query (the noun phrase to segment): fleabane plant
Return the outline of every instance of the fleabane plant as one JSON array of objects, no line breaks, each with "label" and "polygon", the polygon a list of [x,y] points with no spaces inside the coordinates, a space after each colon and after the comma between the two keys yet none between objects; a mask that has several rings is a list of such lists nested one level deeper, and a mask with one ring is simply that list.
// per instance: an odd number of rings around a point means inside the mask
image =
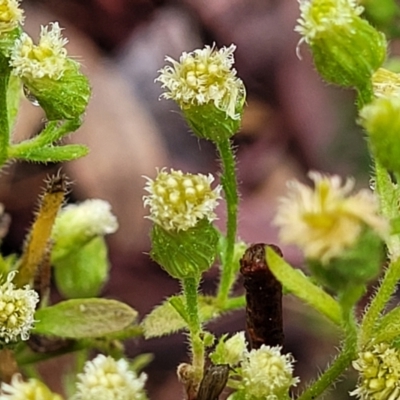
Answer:
[{"label": "fleabane plant", "polygon": [[79,72],[80,64],[68,56],[65,46],[69,41],[62,36],[60,25],[56,22],[41,28],[39,43],[35,45],[30,37],[25,32],[17,39],[11,51],[10,62],[13,74],[21,79],[26,88],[44,109],[49,120],[70,119],[78,117],[84,112],[90,95],[90,86],[85,76]]},{"label": "fleabane plant", "polygon": [[95,359],[85,362],[84,371],[77,376],[78,380],[76,384],[76,392],[71,400],[146,400],[147,398],[144,389],[144,385],[148,376],[142,372],[139,376],[129,368],[128,362],[124,359],[115,360],[111,357],[100,354]]},{"label": "fleabane plant", "polygon": [[[56,162],[74,159],[87,154],[87,147],[80,145],[53,146],[56,142],[60,141],[64,136],[78,128],[82,122],[82,118],[89,100],[91,91],[88,80],[80,71],[80,64],[69,56],[65,47],[68,41],[62,34],[62,30],[57,22],[50,23],[47,27],[42,25],[38,44],[34,44],[34,40],[23,30],[24,15],[18,0],[8,0],[0,2],[0,52],[2,56],[0,62],[0,88],[2,95],[0,99],[0,168],[9,160],[19,159],[42,162]],[[18,143],[13,142],[12,132],[19,106],[22,91],[22,87],[28,99],[34,103],[42,107],[46,115],[46,126],[40,134],[31,139]]]},{"label": "fleabane plant", "polygon": [[16,0],[2,0],[0,3],[0,34],[12,31],[23,23],[24,19],[24,13],[20,6],[20,1]]},{"label": "fleabane plant", "polygon": [[172,170],[168,173],[162,169],[154,180],[147,178],[145,189],[149,194],[144,197],[144,205],[149,207],[150,214],[148,218],[154,222],[152,233],[152,256],[173,277],[180,279],[192,276],[198,277],[203,272],[209,268],[216,255],[216,247],[218,243],[218,235],[212,223],[216,216],[214,210],[220,198],[221,187],[217,184],[214,189],[210,186],[214,180],[213,175],[191,174],[185,174],[181,171]]},{"label": "fleabane plant", "polygon": [[236,76],[236,71],[233,67],[234,59],[233,53],[237,46],[233,45],[219,49],[214,46],[207,46],[203,49],[199,49],[189,53],[184,52],[178,61],[166,56],[166,61],[171,63],[159,71],[160,75],[156,80],[160,82],[165,91],[162,96],[167,99],[173,99],[180,107],[193,131],[197,136],[215,141],[231,137],[239,128],[245,97],[245,88],[241,79]]},{"label": "fleabane plant", "polygon": [[3,343],[16,342],[20,340],[25,341],[29,339],[31,329],[34,325],[34,314],[39,298],[38,294],[27,285],[22,288],[17,288],[13,282],[16,272],[10,272],[0,287],[0,339]]},{"label": "fleabane plant", "polygon": [[373,72],[381,67],[386,57],[386,40],[384,34],[378,31],[360,16],[364,9],[356,0],[299,0],[300,6],[300,17],[295,30],[301,34],[302,38],[299,43],[306,42],[311,48],[315,66],[323,78],[329,82],[344,86],[356,87],[361,95],[365,90],[369,91],[368,82]]}]

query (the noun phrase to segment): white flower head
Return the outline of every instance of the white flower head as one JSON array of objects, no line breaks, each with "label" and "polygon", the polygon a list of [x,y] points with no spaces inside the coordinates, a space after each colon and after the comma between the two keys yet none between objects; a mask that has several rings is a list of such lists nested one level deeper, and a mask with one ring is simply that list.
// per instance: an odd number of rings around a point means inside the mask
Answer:
[{"label": "white flower head", "polygon": [[255,400],[278,400],[286,396],[290,387],[298,384],[299,378],[293,376],[293,366],[294,360],[291,354],[281,355],[281,346],[272,347],[263,345],[258,349],[254,349],[248,352],[241,365],[241,372],[243,389],[248,397]]},{"label": "white flower head", "polygon": [[20,0],[0,0],[0,34],[3,33],[8,32],[16,28],[23,23],[24,18],[23,14],[23,10],[19,6]]},{"label": "white flower head", "polygon": [[343,27],[347,25],[350,27],[352,20],[363,12],[363,7],[359,5],[357,0],[298,0],[300,4],[300,18],[297,20],[298,24],[295,28],[295,31],[299,32],[303,37],[303,39],[306,43],[310,43],[320,35],[331,30],[335,27]]},{"label": "white flower head", "polygon": [[116,361],[111,356],[99,355],[91,361],[86,362],[83,373],[78,374],[77,391],[72,400],[142,400],[146,398],[144,391],[144,385],[147,378],[146,374],[142,373],[138,377],[135,372],[129,370],[129,365],[127,361],[123,359]]},{"label": "white flower head", "polygon": [[245,91],[243,83],[236,75],[236,71],[233,67],[234,61],[233,53],[237,47],[233,44],[228,47],[223,47],[218,50],[213,46],[207,46],[203,49],[198,49],[190,53],[183,52],[178,62],[170,57],[166,57],[166,61],[172,63],[159,70],[160,74],[156,81],[162,82],[162,87],[168,91],[163,94],[163,98],[175,100],[179,105],[183,109],[193,106],[213,103],[215,107],[225,112],[231,119],[238,119],[241,117],[235,111],[237,102],[243,97]]},{"label": "white flower head", "polygon": [[288,196],[281,199],[274,223],[280,227],[280,238],[283,243],[294,244],[301,248],[307,258],[319,260],[326,264],[330,259],[339,255],[346,249],[354,244],[365,226],[368,226],[384,237],[388,230],[388,224],[378,213],[378,203],[372,192],[368,190],[362,190],[353,196],[349,196],[354,186],[354,181],[348,178],[343,186],[340,176],[325,176],[316,172],[312,172],[308,175],[314,182],[316,188],[313,189],[297,181],[292,181],[288,183],[289,191]]},{"label": "white flower head", "polygon": [[29,379],[26,383],[18,373],[12,376],[11,384],[3,383],[1,384],[0,395],[0,400],[62,400],[62,397],[58,394],[52,393],[47,386],[43,383],[35,379]]},{"label": "white flower head", "polygon": [[12,281],[16,273],[15,271],[9,273],[4,283],[0,285],[0,339],[7,343],[19,340],[27,340],[34,323],[34,316],[36,305],[39,300],[38,294],[27,285],[23,288],[16,288]]},{"label": "white flower head", "polygon": [[215,178],[210,174],[208,175],[184,173],[172,169],[170,173],[160,170],[155,180],[148,178],[145,188],[149,195],[144,196],[144,205],[150,207],[150,216],[147,217],[168,231],[184,231],[195,226],[200,220],[205,219],[212,221],[217,218],[214,210],[217,205],[220,198],[221,185],[218,185],[215,189],[211,189],[211,184]]},{"label": "white flower head", "polygon": [[62,37],[61,33],[62,29],[56,21],[47,26],[41,26],[39,45],[35,45],[30,37],[24,32],[15,43],[11,53],[10,65],[13,69],[13,74],[27,80],[33,80],[47,77],[54,80],[58,80],[63,76],[67,66],[74,62],[67,57],[67,51],[64,46],[68,43],[67,39]]},{"label": "white flower head", "polygon": [[400,398],[400,354],[399,350],[391,347],[385,343],[376,344],[371,350],[361,352],[358,359],[353,362],[353,366],[359,373],[358,387],[349,394],[363,400],[394,400]]},{"label": "white flower head", "polygon": [[92,237],[100,235],[104,235],[114,233],[118,228],[118,222],[115,216],[111,211],[111,205],[106,201],[99,199],[90,199],[77,204],[72,204],[68,205],[62,209],[57,219],[54,229],[53,234],[55,238],[59,235],[63,234],[63,230],[71,232],[81,232],[81,234],[87,237]]}]

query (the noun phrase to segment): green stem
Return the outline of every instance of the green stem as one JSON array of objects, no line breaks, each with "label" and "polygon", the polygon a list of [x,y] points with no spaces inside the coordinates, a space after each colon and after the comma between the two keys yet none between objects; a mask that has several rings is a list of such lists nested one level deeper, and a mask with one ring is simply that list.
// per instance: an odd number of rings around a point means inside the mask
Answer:
[{"label": "green stem", "polygon": [[400,277],[400,257],[389,265],[387,269],[384,277],[381,282],[381,284],[364,316],[360,329],[360,347],[362,347],[370,340],[380,314],[390,299],[395,289]]},{"label": "green stem", "polygon": [[[375,190],[379,198],[380,209],[383,216],[390,221],[398,217],[399,213],[398,208],[399,190],[393,183],[386,169],[377,161],[375,161]],[[400,235],[391,235],[386,242],[392,261],[400,257]]]},{"label": "green stem", "polygon": [[10,73],[10,69],[8,65],[8,59],[0,55],[0,168],[7,162],[8,158],[8,151],[10,139],[10,130],[8,116],[8,109],[7,96],[9,79]]},{"label": "green stem", "polygon": [[[391,260],[379,287],[364,316],[361,326],[359,344],[362,347],[367,343],[373,332],[377,319],[391,297],[400,278],[400,235],[391,235],[386,242],[388,248]],[[397,189],[393,184],[387,171],[376,160],[375,165],[375,190],[379,197],[381,213],[390,221],[398,216],[398,193]]]},{"label": "green stem", "polygon": [[217,146],[221,160],[223,169],[223,173],[221,177],[221,181],[225,195],[227,211],[227,220],[226,239],[222,264],[222,270],[217,297],[219,304],[224,305],[229,295],[230,290],[234,281],[234,267],[233,262],[234,252],[234,248],[236,240],[237,221],[238,199],[235,160],[233,151],[230,140],[227,139],[217,142]]},{"label": "green stem", "polygon": [[29,155],[32,150],[36,150],[52,144],[56,142],[66,135],[78,129],[82,123],[81,118],[75,118],[77,119],[62,121],[50,121],[39,134],[32,138],[13,145],[9,148],[9,156],[13,158],[18,158],[29,159]]},{"label": "green stem", "polygon": [[325,372],[296,399],[299,400],[311,400],[315,399],[320,395],[341,376],[348,367],[353,359],[356,357],[357,332],[354,320],[352,317],[347,327],[347,335],[341,352]]},{"label": "green stem", "polygon": [[182,279],[183,290],[186,302],[186,308],[188,319],[191,345],[192,349],[192,365],[194,369],[194,380],[193,384],[195,385],[199,384],[203,376],[204,366],[205,350],[203,342],[201,338],[202,329],[199,316],[198,301],[198,292],[199,278],[195,277]]}]

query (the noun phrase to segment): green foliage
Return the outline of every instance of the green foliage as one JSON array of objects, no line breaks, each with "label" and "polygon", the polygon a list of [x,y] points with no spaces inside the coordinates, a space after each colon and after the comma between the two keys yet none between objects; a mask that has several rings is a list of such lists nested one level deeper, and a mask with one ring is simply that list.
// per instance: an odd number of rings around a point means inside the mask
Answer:
[{"label": "green foliage", "polygon": [[135,310],[125,304],[115,300],[94,298],[90,299],[76,299],[64,301],[52,306],[47,307],[39,310],[35,313],[35,318],[37,322],[34,329],[34,333],[65,338],[77,339],[101,337],[122,330],[135,322],[138,314]]},{"label": "green foliage", "polygon": [[267,263],[270,269],[275,276],[282,284],[288,292],[299,298],[324,315],[335,324],[340,326],[343,323],[340,306],[333,297],[332,297],[322,289],[311,282],[312,281],[299,270],[292,267],[271,248],[267,246],[266,255]]},{"label": "green foliage", "polygon": [[55,282],[62,295],[68,298],[85,298],[99,296],[103,285],[107,282],[109,274],[109,266],[106,242],[103,237],[96,237],[76,252],[71,252],[66,256],[57,260],[55,263],[53,260]]}]

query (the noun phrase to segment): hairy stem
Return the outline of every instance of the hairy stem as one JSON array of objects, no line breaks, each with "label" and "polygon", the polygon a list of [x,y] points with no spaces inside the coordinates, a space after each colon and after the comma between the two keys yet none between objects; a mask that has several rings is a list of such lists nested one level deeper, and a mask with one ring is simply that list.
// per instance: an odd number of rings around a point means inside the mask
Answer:
[{"label": "hairy stem", "polygon": [[8,59],[3,56],[0,56],[0,168],[5,164],[8,159],[8,152],[10,137],[10,132],[8,110],[7,95],[10,72],[10,69],[8,65]]},{"label": "hairy stem", "polygon": [[237,184],[235,169],[235,160],[233,151],[230,140],[226,139],[217,143],[217,147],[219,152],[222,164],[223,172],[221,177],[221,181],[225,195],[227,211],[227,222],[225,247],[223,252],[222,269],[218,293],[217,297],[220,304],[225,304],[234,280],[234,268],[233,263],[234,249],[236,238],[238,201]]},{"label": "hairy stem", "polygon": [[205,351],[204,346],[201,336],[202,329],[199,316],[198,301],[198,289],[199,279],[191,277],[182,280],[183,291],[186,302],[186,308],[189,326],[190,338],[192,350],[192,365],[194,369],[194,374],[195,384],[199,384],[203,376]]}]

